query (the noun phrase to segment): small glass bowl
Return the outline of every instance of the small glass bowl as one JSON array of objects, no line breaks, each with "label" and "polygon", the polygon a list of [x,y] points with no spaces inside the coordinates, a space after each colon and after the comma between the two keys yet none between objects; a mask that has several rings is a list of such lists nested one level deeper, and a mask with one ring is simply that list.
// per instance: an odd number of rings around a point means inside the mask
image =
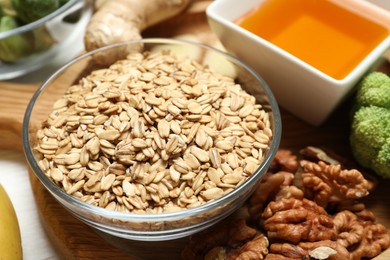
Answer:
[{"label": "small glass bowl", "polygon": [[[279,146],[281,135],[281,118],[276,100],[267,85],[258,74],[239,60],[223,52],[204,45],[184,41],[164,39],[145,39],[140,41],[117,44],[99,49],[78,57],[61,68],[42,85],[33,96],[28,106],[23,123],[23,143],[25,154],[32,170],[50,193],[68,210],[81,220],[96,229],[116,237],[134,240],[159,241],[175,239],[185,237],[207,228],[239,209],[254,190],[260,180],[266,172]],[[140,214],[117,212],[91,205],[68,194],[48,178],[38,165],[38,154],[34,149],[36,142],[36,134],[42,123],[47,117],[52,108],[53,103],[61,97],[69,86],[83,75],[87,75],[91,71],[103,67],[93,59],[104,52],[116,49],[130,49],[141,46],[146,50],[166,47],[173,51],[183,51],[183,48],[195,51],[205,51],[213,55],[216,60],[226,59],[232,63],[237,72],[237,82],[248,92],[255,96],[258,103],[262,104],[265,110],[270,112],[270,119],[273,136],[269,149],[264,155],[264,160],[258,169],[244,182],[229,193],[220,198],[196,207],[175,212],[156,214]]]},{"label": "small glass bowl", "polygon": [[[35,41],[32,37],[42,36],[46,39],[50,39],[50,44],[42,50],[33,51],[9,61],[0,61],[0,80],[6,80],[18,77],[39,69],[52,62],[54,58],[63,53],[74,53],[74,43],[79,40],[92,14],[92,4],[90,0],[71,0],[50,14],[40,19],[12,30],[0,32],[0,42],[16,36],[20,36]],[[69,57],[68,61],[73,57]],[[8,51],[4,49],[3,51]]]}]

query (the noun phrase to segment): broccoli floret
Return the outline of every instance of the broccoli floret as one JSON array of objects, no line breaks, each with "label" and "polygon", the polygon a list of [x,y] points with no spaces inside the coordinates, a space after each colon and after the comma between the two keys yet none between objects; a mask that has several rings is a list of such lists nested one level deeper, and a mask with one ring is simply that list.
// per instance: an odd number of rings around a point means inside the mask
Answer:
[{"label": "broccoli floret", "polygon": [[361,142],[368,146],[376,148],[380,148],[386,141],[389,137],[390,133],[389,123],[390,125],[390,110],[381,107],[373,106],[366,107],[361,107],[355,114],[354,119],[352,125],[352,133],[356,135],[356,139]]},{"label": "broccoli floret", "polygon": [[356,160],[363,166],[371,169],[380,175],[386,178],[390,178],[390,77],[383,73],[379,72],[372,72],[362,80],[358,87],[356,98],[356,105],[352,121],[350,137],[351,150]]},{"label": "broccoli floret", "polygon": [[357,106],[367,106],[374,105],[376,106],[390,108],[390,81],[389,77],[385,74],[380,72],[372,72],[362,80],[356,96]]},{"label": "broccoli floret", "polygon": [[12,4],[11,0],[0,0],[0,7],[2,14],[2,15],[15,17],[17,16],[16,12],[13,7]]},{"label": "broccoli floret", "polygon": [[[374,170],[375,172],[380,171],[380,175],[387,175],[390,177],[390,130],[390,109],[374,106],[368,106],[366,107],[361,107],[355,114],[352,125],[352,129],[350,139],[353,154],[356,160],[363,166]],[[381,162],[387,162],[382,166]]]},{"label": "broccoli floret", "polygon": [[60,0],[12,0],[12,5],[16,12],[19,19],[26,23],[32,22],[41,18],[51,13],[60,7]]},{"label": "broccoli floret", "polygon": [[[31,49],[28,36],[26,32],[26,34],[19,34],[8,37],[4,39],[0,40],[0,60],[4,62],[12,62],[22,58],[23,57],[28,55],[31,53]],[[18,23],[14,17],[8,16],[4,16],[0,18],[0,32],[2,32],[14,29],[18,27]]]},{"label": "broccoli floret", "polygon": [[390,144],[389,139],[382,147],[382,148],[378,153],[378,155],[374,161],[373,160],[372,168],[374,171],[386,178],[390,178]]},{"label": "broccoli floret", "polygon": [[[34,53],[38,53],[45,50],[49,49],[53,45],[54,41],[47,29],[44,27],[38,27],[32,31],[28,31],[24,33],[13,35],[6,38],[0,40],[0,61],[7,63],[11,63],[16,62]],[[17,28],[19,24],[15,17],[8,16],[4,16],[0,18],[0,32],[11,30]]]},{"label": "broccoli floret", "polygon": [[[24,25],[39,19],[54,11],[71,0],[0,0],[0,32],[10,31]],[[2,39],[0,41],[0,62],[11,63],[17,62],[30,55],[44,51],[50,48],[55,42],[55,40],[45,25],[30,31],[28,31]],[[64,18],[69,20],[68,16]]]}]

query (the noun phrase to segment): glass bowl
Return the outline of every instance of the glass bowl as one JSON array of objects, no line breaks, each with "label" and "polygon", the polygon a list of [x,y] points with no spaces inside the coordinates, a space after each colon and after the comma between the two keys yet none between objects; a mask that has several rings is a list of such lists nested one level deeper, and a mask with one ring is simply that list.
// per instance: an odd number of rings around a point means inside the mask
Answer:
[{"label": "glass bowl", "polygon": [[[10,42],[22,39],[26,40],[29,48],[35,44],[41,47],[36,47],[25,52],[17,51],[21,49],[14,47],[14,53],[18,53],[9,58],[5,57],[0,58],[0,80],[6,80],[18,77],[39,69],[52,62],[54,58],[64,53],[68,53],[66,62],[79,53],[74,53],[83,49],[75,50],[75,42],[79,40],[92,14],[92,4],[90,0],[71,0],[50,14],[40,19],[12,30],[0,32],[0,42]],[[12,53],[3,43],[0,47],[0,52],[8,55]]]},{"label": "glass bowl", "polygon": [[[281,135],[281,119],[277,103],[266,83],[249,67],[237,59],[225,53],[202,44],[178,40],[164,39],[145,39],[140,41],[122,43],[102,48],[78,57],[64,66],[46,80],[33,96],[27,108],[23,124],[23,147],[29,164],[32,170],[44,186],[55,198],[61,204],[76,217],[99,231],[116,237],[134,240],[157,241],[170,240],[185,237],[207,228],[228,216],[241,207],[254,190],[262,177],[266,172],[279,146]],[[244,90],[254,96],[257,104],[261,104],[262,108],[269,117],[267,129],[273,132],[267,147],[263,149],[262,162],[246,180],[226,194],[219,198],[213,199],[203,204],[173,212],[142,213],[120,212],[92,205],[67,193],[50,179],[42,168],[47,167],[38,162],[42,159],[41,153],[37,151],[37,132],[48,117],[54,103],[58,106],[61,102],[57,102],[74,83],[81,82],[81,78],[93,71],[100,73],[108,65],[101,65],[101,58],[103,53],[118,53],[125,54],[125,50],[139,53],[140,45],[146,53],[158,50],[168,50],[175,55],[200,54],[196,57],[210,57],[210,59],[197,60],[197,64],[205,63],[211,68],[217,69],[225,66],[224,74],[234,72],[235,78],[235,83],[240,84]],[[211,165],[204,163],[199,166],[206,165]],[[130,170],[132,166],[128,166]]]}]

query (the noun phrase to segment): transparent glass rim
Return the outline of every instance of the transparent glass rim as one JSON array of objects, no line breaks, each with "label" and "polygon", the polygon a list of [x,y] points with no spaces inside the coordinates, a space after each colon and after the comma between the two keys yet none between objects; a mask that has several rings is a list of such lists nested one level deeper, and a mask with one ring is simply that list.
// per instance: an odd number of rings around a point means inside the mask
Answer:
[{"label": "transparent glass rim", "polygon": [[53,12],[33,22],[24,25],[12,30],[1,32],[0,33],[0,39],[4,39],[10,36],[11,36],[27,32],[44,25],[47,22],[51,20],[61,14],[65,12],[78,3],[81,3],[85,0],[70,0],[62,6]]},{"label": "transparent glass rim", "polygon": [[[44,186],[56,197],[60,198],[73,206],[75,206],[101,217],[122,220],[122,221],[145,222],[151,222],[172,221],[188,217],[195,216],[201,213],[205,213],[212,209],[231,203],[236,197],[241,195],[246,191],[246,187],[251,185],[262,177],[262,172],[268,168],[272,161],[280,144],[282,124],[281,117],[277,102],[271,90],[263,79],[250,67],[235,57],[227,53],[210,46],[196,42],[175,39],[153,38],[124,42],[107,46],[91,51],[80,56],[65,64],[44,82],[34,94],[27,107],[24,118],[22,128],[22,138],[24,153],[31,168]],[[69,67],[78,62],[97,53],[108,49],[137,43],[156,44],[187,44],[207,49],[218,53],[226,57],[252,74],[260,83],[267,97],[272,110],[274,127],[273,132],[273,139],[261,165],[246,181],[227,194],[220,198],[215,200],[193,208],[180,210],[175,212],[150,214],[146,213],[129,213],[113,211],[86,203],[68,194],[48,178],[41,169],[35,159],[29,139],[29,124],[32,111],[37,100],[44,89],[64,71]]]}]

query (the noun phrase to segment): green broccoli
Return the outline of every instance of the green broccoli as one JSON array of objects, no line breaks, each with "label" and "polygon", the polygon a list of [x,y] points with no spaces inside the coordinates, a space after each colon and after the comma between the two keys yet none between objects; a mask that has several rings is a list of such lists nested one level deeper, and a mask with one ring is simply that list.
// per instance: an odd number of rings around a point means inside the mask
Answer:
[{"label": "green broccoli", "polygon": [[364,167],[371,169],[379,175],[385,178],[390,178],[390,77],[383,73],[379,72],[370,72],[361,82],[358,87],[355,100],[356,104],[355,108],[354,106],[350,137],[350,143],[352,152],[355,159]]},{"label": "green broccoli", "polygon": [[0,0],[0,8],[3,15],[15,17],[16,16],[16,12],[13,7],[12,4],[11,0]]},{"label": "green broccoli", "polygon": [[[31,49],[29,41],[28,36],[20,34],[17,34],[0,40],[0,60],[4,62],[13,62],[26,56],[31,53]],[[14,17],[8,16],[4,16],[0,18],[0,33],[6,31],[14,29],[18,27],[18,23]]]},{"label": "green broccoli", "polygon": [[12,5],[17,14],[19,19],[26,23],[32,22],[41,18],[51,13],[60,7],[60,0],[12,0]]},{"label": "green broccoli", "polygon": [[[69,0],[0,0],[0,33],[12,30],[38,19],[54,11]],[[44,51],[50,48],[55,42],[55,40],[44,25],[33,30],[0,39],[0,61],[10,63],[16,62],[32,54]]]},{"label": "green broccoli", "polygon": [[59,8],[71,0],[0,0],[0,8],[2,12],[6,15],[14,17],[21,21],[25,24],[32,22],[41,18],[53,12]]},{"label": "green broccoli", "polygon": [[[38,27],[36,29],[19,34],[12,35],[3,39],[0,39],[0,61],[8,63],[12,63],[20,60],[34,53],[38,53],[44,51],[48,49],[53,45],[55,41],[45,27]],[[18,21],[14,17],[8,16],[4,16],[0,18],[0,33],[17,28],[19,25]]]}]

